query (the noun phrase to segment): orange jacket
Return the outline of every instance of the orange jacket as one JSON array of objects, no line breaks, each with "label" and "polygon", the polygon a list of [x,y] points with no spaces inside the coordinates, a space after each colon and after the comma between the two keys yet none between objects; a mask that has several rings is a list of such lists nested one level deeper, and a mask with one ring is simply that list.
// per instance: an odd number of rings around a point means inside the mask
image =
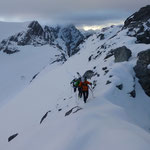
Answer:
[{"label": "orange jacket", "polygon": [[82,89],[82,91],[88,91],[88,84],[92,85],[90,84],[93,84],[87,81],[83,81],[85,82],[80,82],[79,87],[83,88]]}]

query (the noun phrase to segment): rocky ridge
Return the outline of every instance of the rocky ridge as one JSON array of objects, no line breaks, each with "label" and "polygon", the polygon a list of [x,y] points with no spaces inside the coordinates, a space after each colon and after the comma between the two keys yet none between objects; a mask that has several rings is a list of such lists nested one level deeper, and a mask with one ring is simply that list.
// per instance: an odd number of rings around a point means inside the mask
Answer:
[{"label": "rocky ridge", "polygon": [[128,29],[127,35],[132,36],[137,38],[137,43],[141,43],[150,44],[150,5],[148,5],[142,8],[137,12],[134,13],[134,14],[127,18],[125,22],[124,21],[124,25],[123,29]]}]

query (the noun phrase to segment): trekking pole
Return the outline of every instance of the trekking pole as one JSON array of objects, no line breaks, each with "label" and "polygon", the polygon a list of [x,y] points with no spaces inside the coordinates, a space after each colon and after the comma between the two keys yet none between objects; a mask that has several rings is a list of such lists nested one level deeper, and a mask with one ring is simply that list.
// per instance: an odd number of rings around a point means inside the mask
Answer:
[{"label": "trekking pole", "polygon": [[93,91],[90,86],[89,88],[92,94],[92,97],[95,98],[94,95]]},{"label": "trekking pole", "polygon": [[70,85],[71,89],[70,87],[71,91],[71,95],[72,97],[73,89],[73,88],[71,84]]},{"label": "trekking pole", "polygon": [[78,105],[78,100],[77,91],[75,94],[75,100],[77,107]]}]

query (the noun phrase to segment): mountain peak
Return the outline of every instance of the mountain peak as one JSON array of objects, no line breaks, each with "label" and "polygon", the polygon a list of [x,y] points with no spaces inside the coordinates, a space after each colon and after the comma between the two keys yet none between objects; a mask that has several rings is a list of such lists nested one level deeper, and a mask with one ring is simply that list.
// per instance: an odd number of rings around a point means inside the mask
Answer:
[{"label": "mountain peak", "polygon": [[32,28],[34,26],[38,26],[36,25],[40,26],[39,22],[37,21],[34,21],[30,22],[31,23],[27,26],[30,28]]},{"label": "mountain peak", "polygon": [[28,25],[28,29],[29,28],[32,35],[38,35],[39,36],[43,34],[43,29],[41,25],[40,25],[38,21],[33,21]]}]

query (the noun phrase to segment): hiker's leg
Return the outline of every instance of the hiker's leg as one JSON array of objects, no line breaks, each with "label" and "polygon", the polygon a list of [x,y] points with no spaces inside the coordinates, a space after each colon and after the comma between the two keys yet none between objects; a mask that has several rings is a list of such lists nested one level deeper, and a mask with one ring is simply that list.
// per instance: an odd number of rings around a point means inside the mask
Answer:
[{"label": "hiker's leg", "polygon": [[78,96],[80,99],[80,91],[78,86]]},{"label": "hiker's leg", "polygon": [[87,91],[87,99],[89,95],[89,91]]},{"label": "hiker's leg", "polygon": [[87,90],[85,93],[85,100],[86,102],[89,94],[89,93]]},{"label": "hiker's leg", "polygon": [[78,88],[79,92],[79,97],[82,98],[82,89],[80,88]]},{"label": "hiker's leg", "polygon": [[74,92],[76,92],[76,87],[74,87]]},{"label": "hiker's leg", "polygon": [[82,98],[82,90],[80,90],[80,98]]},{"label": "hiker's leg", "polygon": [[87,92],[83,91],[83,98],[85,104],[86,102],[86,93]]}]

